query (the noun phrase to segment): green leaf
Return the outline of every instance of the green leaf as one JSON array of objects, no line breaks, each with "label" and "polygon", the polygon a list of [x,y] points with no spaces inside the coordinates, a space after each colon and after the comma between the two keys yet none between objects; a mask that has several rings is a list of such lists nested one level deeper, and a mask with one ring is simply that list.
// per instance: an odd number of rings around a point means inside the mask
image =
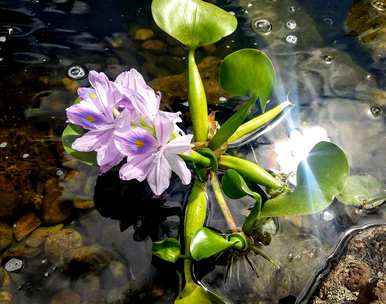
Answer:
[{"label": "green leaf", "polygon": [[320,142],[312,149],[307,158],[300,163],[297,170],[297,185],[294,191],[285,193],[269,200],[264,204],[261,215],[263,217],[267,217],[310,214],[317,213],[328,207],[331,203],[334,197],[342,191],[349,173],[349,165],[345,154],[339,147],[332,143],[326,142]]},{"label": "green leaf", "polygon": [[248,49],[242,49],[231,54],[226,57],[220,68],[220,83],[223,89],[232,95],[241,96],[254,96],[260,99],[259,100],[263,112],[269,98],[270,98],[275,82],[275,71],[272,62],[266,54],[256,49],[246,48]]},{"label": "green leaf", "polygon": [[196,234],[192,240],[190,247],[190,252],[193,259],[198,261],[203,259],[208,258],[221,252],[233,246],[233,243],[228,241],[223,235],[209,228],[203,227]]},{"label": "green leaf", "polygon": [[209,148],[215,150],[218,148],[228,140],[245,120],[250,112],[250,111],[256,100],[253,96],[249,101],[245,103],[242,107],[227,120],[216,133],[214,137],[210,140],[209,144]]},{"label": "green leaf", "polygon": [[189,282],[185,287],[174,303],[177,304],[225,304],[225,302],[220,296],[209,290],[193,282]]},{"label": "green leaf", "polygon": [[72,150],[72,145],[75,140],[83,135],[83,134],[87,131],[82,128],[78,126],[73,124],[69,124],[64,130],[62,134],[62,141],[65,152],[70,155],[82,162],[86,164],[91,166],[95,166],[97,165],[96,154],[95,152],[80,152],[73,149]]},{"label": "green leaf", "polygon": [[222,187],[224,192],[229,198],[234,199],[238,199],[243,197],[247,195],[249,195],[256,199],[261,199],[260,195],[250,189],[244,179],[237,171],[233,169],[228,169],[225,173],[222,178]]},{"label": "green leaf", "polygon": [[154,255],[166,261],[174,263],[177,261],[181,254],[180,244],[179,241],[173,238],[169,238],[158,242],[153,242],[152,251],[153,255]]},{"label": "green leaf", "polygon": [[386,191],[384,183],[380,181],[374,177],[369,175],[362,176],[358,175],[348,176],[345,186],[343,190],[337,197],[338,200],[343,203],[348,205],[361,206],[365,206],[369,204],[376,208],[376,205],[382,203],[386,198]]},{"label": "green leaf", "polygon": [[210,3],[199,0],[153,0],[152,5],[152,15],[157,25],[168,34],[190,48],[194,48],[214,43],[218,41],[222,38],[234,32],[237,26],[237,19],[233,15]]}]

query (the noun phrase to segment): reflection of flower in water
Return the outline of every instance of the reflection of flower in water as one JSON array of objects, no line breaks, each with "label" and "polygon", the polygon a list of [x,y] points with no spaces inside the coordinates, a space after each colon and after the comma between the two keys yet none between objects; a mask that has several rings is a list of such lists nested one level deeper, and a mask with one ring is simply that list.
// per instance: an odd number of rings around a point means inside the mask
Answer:
[{"label": "reflection of flower in water", "polygon": [[315,146],[314,145],[321,141],[330,141],[327,132],[324,128],[317,126],[312,127],[308,127],[301,129],[295,129],[291,131],[288,140],[278,141],[280,142],[276,143],[274,148],[277,155],[277,161],[280,167],[280,171],[286,174],[293,174],[289,179],[290,183],[296,184],[296,179],[295,177],[296,169],[300,161],[306,158],[311,149]]}]

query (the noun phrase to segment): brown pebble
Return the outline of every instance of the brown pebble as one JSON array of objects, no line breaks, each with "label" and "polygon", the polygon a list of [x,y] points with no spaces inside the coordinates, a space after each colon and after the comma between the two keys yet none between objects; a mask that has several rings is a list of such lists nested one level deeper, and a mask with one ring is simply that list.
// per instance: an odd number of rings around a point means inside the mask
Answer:
[{"label": "brown pebble", "polygon": [[11,293],[7,291],[0,291],[0,304],[12,304],[13,302],[13,298]]},{"label": "brown pebble", "polygon": [[146,40],[142,45],[143,48],[149,50],[156,51],[160,51],[166,48],[166,44],[163,42],[159,40]]},{"label": "brown pebble", "polygon": [[84,246],[72,249],[70,255],[70,260],[78,263],[87,265],[91,269],[97,271],[103,269],[108,266],[111,261],[113,256],[111,252],[99,246],[95,245],[88,246]]},{"label": "brown pebble", "polygon": [[74,207],[78,209],[90,209],[95,207],[94,201],[89,199],[75,198],[74,201]]},{"label": "brown pebble", "polygon": [[43,221],[49,225],[53,225],[61,223],[67,219],[70,215],[73,207],[72,201],[64,201],[60,199],[62,192],[62,188],[56,179],[51,179],[46,182],[45,187],[45,195],[43,199],[42,210]]},{"label": "brown pebble", "polygon": [[344,266],[345,267],[337,271],[337,275],[347,288],[352,291],[358,291],[361,287],[366,286],[369,282],[370,274],[368,265],[366,263],[357,261],[352,261]]},{"label": "brown pebble", "polygon": [[15,224],[14,229],[14,234],[15,238],[17,241],[21,241],[23,239],[31,233],[41,225],[41,220],[32,212],[20,217]]},{"label": "brown pebble", "polygon": [[80,304],[81,302],[81,298],[79,294],[71,290],[62,290],[54,295],[51,299],[50,304]]},{"label": "brown pebble", "polygon": [[0,252],[1,252],[10,246],[12,242],[13,238],[13,231],[11,227],[8,224],[4,223],[0,223]]},{"label": "brown pebble", "polygon": [[35,248],[41,246],[49,235],[56,232],[60,231],[63,227],[63,223],[58,225],[49,227],[41,227],[35,230],[26,240],[26,244],[27,246]]},{"label": "brown pebble", "polygon": [[142,29],[138,29],[135,33],[134,38],[136,40],[144,41],[150,39],[154,36],[154,32],[150,29],[140,28]]},{"label": "brown pebble", "polygon": [[62,263],[67,260],[68,260],[71,255],[71,251],[82,246],[82,237],[79,232],[73,229],[64,229],[57,232],[50,234],[47,238],[45,244],[45,251],[49,259],[53,262],[58,263]]}]

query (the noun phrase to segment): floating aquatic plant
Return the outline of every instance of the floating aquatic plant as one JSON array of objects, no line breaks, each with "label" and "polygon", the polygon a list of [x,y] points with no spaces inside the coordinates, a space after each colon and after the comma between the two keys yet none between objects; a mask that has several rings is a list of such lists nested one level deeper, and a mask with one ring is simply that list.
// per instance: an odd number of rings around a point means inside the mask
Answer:
[{"label": "floating aquatic plant", "polygon": [[[161,96],[148,86],[141,75],[134,69],[120,74],[113,82],[103,74],[92,71],[88,74],[91,88],[79,88],[77,101],[67,111],[68,124],[63,134],[64,147],[70,155],[90,165],[97,165],[102,173],[119,166],[119,177],[124,180],[146,180],[154,194],[160,195],[168,188],[172,172],[176,173],[183,184],[190,184],[194,172],[193,183],[185,209],[183,228],[184,233],[183,240],[169,239],[154,242],[153,254],[168,262],[173,263],[180,259],[184,260],[184,286],[175,303],[215,303],[222,302],[221,298],[206,289],[193,279],[192,262],[231,252],[232,257],[244,256],[248,253],[258,254],[274,263],[262,250],[262,246],[269,244],[270,236],[261,230],[267,218],[290,215],[301,215],[319,212],[328,206],[344,187],[350,169],[344,152],[331,142],[319,142],[298,166],[296,187],[292,189],[288,183],[255,163],[228,153],[228,147],[245,143],[244,139],[253,137],[293,105],[287,100],[265,113],[265,109],[275,85],[275,72],[272,62],[266,54],[256,49],[242,49],[227,56],[220,68],[220,84],[229,95],[242,97],[246,100],[236,112],[218,128],[212,128],[208,114],[206,97],[200,74],[195,61],[195,50],[199,47],[214,43],[233,32],[237,25],[237,19],[231,14],[212,4],[199,0],[152,0],[152,12],[155,22],[160,28],[186,46],[188,50],[188,75],[189,107],[194,134],[185,134],[177,125],[181,121],[180,114],[160,111]],[[208,187],[210,187],[229,227],[229,231],[220,232],[205,226],[208,204],[215,203],[208,200]],[[249,195],[255,202],[241,227],[237,227],[225,198],[238,199]],[[254,107],[260,108],[262,114],[246,122]],[[264,186],[266,200],[256,190],[256,186]]]}]

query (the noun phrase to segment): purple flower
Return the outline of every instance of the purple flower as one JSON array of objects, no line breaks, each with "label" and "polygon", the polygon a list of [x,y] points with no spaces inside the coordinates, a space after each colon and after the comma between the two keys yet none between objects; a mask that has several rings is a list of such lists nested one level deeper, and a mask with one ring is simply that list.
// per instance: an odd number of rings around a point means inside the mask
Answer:
[{"label": "purple flower", "polygon": [[89,78],[92,88],[81,88],[77,91],[81,99],[80,103],[73,105],[66,110],[68,121],[84,128],[90,130],[81,137],[75,140],[72,146],[73,149],[84,152],[97,151],[97,162],[100,167],[102,172],[106,172],[119,163],[124,157],[115,146],[114,141],[114,131],[118,129],[123,128],[130,123],[130,112],[126,110],[119,112],[116,107],[117,102],[121,99],[121,95],[107,77],[104,73],[98,73],[92,70],[89,74]]},{"label": "purple flower", "polygon": [[154,118],[154,131],[153,135],[150,131],[140,128],[128,130],[116,131],[116,146],[121,153],[127,156],[127,163],[120,168],[120,178],[124,180],[136,179],[141,182],[146,179],[151,189],[156,195],[160,195],[169,187],[172,171],[178,175],[184,184],[189,184],[191,180],[191,173],[184,161],[180,158],[179,154],[191,152],[191,145],[192,135],[186,135],[178,136],[175,131],[175,121],[171,117],[161,112]]},{"label": "purple flower", "polygon": [[160,99],[161,99],[160,95],[155,93],[153,89],[147,85],[141,74],[135,69],[130,70],[119,74],[114,82],[115,86],[122,96],[119,105],[125,107],[131,111],[133,110],[141,116],[145,118],[149,121],[153,121],[157,115],[159,111]]}]

